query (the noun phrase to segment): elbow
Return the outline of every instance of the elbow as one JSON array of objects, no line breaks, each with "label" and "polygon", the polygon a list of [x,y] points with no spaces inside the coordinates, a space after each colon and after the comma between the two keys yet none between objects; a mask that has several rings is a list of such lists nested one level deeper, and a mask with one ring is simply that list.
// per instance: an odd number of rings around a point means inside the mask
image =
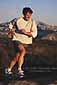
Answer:
[{"label": "elbow", "polygon": [[37,37],[37,31],[36,33],[32,33],[32,37],[35,38]]},{"label": "elbow", "polygon": [[36,33],[34,36],[33,34],[33,38],[36,38],[37,37]]}]

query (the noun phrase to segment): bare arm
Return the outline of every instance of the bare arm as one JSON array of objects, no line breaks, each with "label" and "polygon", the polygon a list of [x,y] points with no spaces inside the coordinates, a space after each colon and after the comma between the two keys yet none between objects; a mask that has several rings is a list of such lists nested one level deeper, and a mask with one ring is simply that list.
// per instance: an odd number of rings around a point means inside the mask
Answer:
[{"label": "bare arm", "polygon": [[23,29],[21,30],[22,32],[23,33],[28,36],[32,37],[32,36],[31,32],[27,32]]}]

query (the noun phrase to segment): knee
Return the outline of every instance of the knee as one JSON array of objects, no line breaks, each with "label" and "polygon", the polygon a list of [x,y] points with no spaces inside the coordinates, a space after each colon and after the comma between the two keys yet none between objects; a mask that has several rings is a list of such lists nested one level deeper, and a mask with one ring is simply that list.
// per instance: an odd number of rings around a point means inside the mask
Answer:
[{"label": "knee", "polygon": [[23,47],[21,50],[22,53],[26,54],[26,49]]},{"label": "knee", "polygon": [[22,53],[23,52],[25,55],[26,51],[26,50],[24,46],[23,45],[19,45],[18,47]]},{"label": "knee", "polygon": [[26,50],[25,48],[21,51],[25,54],[26,54]]}]

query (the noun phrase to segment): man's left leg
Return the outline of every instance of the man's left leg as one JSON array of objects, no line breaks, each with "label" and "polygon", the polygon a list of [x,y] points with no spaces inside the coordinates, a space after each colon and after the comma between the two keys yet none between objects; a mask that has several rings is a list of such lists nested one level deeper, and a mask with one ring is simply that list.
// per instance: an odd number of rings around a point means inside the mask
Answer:
[{"label": "man's left leg", "polygon": [[24,58],[26,51],[25,47],[23,45],[19,45],[18,47],[20,50],[20,55],[18,59],[18,69],[19,73],[23,73],[22,68],[22,66],[24,62]]}]

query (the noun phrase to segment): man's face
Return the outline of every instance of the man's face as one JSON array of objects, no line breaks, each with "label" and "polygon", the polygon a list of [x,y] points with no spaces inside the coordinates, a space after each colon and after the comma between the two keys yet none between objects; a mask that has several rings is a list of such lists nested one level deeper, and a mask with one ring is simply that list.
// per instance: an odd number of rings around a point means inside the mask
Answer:
[{"label": "man's face", "polygon": [[31,18],[32,14],[28,12],[24,15],[25,20],[27,21]]}]

